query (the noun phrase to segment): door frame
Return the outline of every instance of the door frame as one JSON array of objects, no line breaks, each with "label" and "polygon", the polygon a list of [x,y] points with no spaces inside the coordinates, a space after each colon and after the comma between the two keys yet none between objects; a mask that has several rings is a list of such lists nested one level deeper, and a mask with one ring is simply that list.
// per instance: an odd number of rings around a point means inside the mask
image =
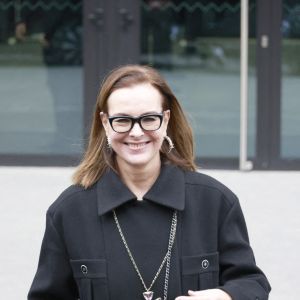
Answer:
[{"label": "door frame", "polygon": [[254,169],[261,169],[300,170],[300,159],[285,159],[280,156],[281,140],[281,81],[282,77],[281,70],[281,49],[282,37],[281,33],[282,11],[282,0],[274,1],[268,0],[257,1],[257,45],[256,49],[257,55],[257,111],[256,144],[256,156],[254,160]]},{"label": "door frame", "polygon": [[140,21],[139,0],[123,0],[115,1],[99,0],[84,1],[84,10],[83,14],[84,34],[83,42],[84,48],[84,136],[86,141],[89,134],[95,105],[97,97],[102,81],[108,72],[119,65],[124,64],[137,63],[139,58],[139,43]]}]

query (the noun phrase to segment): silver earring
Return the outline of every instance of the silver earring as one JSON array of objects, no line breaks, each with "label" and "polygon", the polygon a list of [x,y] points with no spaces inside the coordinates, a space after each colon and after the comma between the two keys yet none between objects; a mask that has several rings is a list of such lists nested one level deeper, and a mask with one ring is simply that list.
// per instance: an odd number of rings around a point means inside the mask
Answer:
[{"label": "silver earring", "polygon": [[109,136],[107,136],[107,147],[110,151],[112,149],[111,142],[111,140]]},{"label": "silver earring", "polygon": [[167,153],[169,153],[173,150],[171,149],[174,149],[174,145],[170,137],[166,135],[164,138],[165,138],[169,145],[169,149]]}]

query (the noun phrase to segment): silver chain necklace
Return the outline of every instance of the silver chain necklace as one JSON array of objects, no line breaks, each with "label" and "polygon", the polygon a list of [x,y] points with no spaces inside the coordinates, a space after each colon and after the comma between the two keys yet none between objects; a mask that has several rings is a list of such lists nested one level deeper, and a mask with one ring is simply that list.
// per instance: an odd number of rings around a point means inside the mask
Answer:
[{"label": "silver chain necklace", "polygon": [[[153,296],[153,292],[151,289],[159,275],[165,263],[166,263],[166,269],[164,287],[164,300],[167,300],[168,287],[169,275],[171,256],[172,249],[174,242],[176,234],[177,220],[177,211],[174,211],[172,219],[171,227],[170,232],[167,252],[150,285],[148,289],[146,285],[141,274],[132,254],[127,243],[118,220],[115,210],[113,210],[113,214],[115,222],[117,227],[123,243],[127,251],[129,257],[132,263],[137,274],[140,279],[145,290],[143,293],[145,300],[152,300]],[[161,300],[161,298],[157,298],[154,300]]]}]

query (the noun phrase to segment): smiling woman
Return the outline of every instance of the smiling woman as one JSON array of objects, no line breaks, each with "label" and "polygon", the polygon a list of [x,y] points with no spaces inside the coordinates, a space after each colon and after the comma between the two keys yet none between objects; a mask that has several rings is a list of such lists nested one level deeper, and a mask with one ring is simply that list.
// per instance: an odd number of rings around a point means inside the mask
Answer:
[{"label": "smiling woman", "polygon": [[[107,113],[101,113],[103,125],[108,138],[116,156],[117,166],[121,173],[131,166],[137,166],[148,169],[159,170],[160,164],[160,151],[164,138],[167,134],[167,127],[171,111],[167,110],[162,113],[163,107],[163,102],[162,97],[158,90],[148,83],[144,83],[125,88],[121,88],[113,92],[108,99],[108,109]],[[131,119],[121,118],[116,116],[125,116],[131,116]],[[140,116],[135,119],[139,122],[134,122],[133,116]],[[124,132],[124,122],[126,130],[128,131]],[[148,127],[151,130],[144,130]],[[112,120],[111,124],[108,119]]]},{"label": "smiling woman", "polygon": [[[178,101],[165,81],[158,72],[149,67],[134,66],[128,65],[113,71],[108,75],[101,88],[97,101],[88,148],[82,162],[74,176],[74,182],[83,186],[88,187],[96,182],[109,167],[116,171],[118,168],[117,160],[127,161],[121,159],[127,152],[130,148],[126,144],[131,144],[131,149],[136,143],[146,142],[144,154],[157,160],[170,161],[186,170],[196,170],[196,166],[194,160],[194,144],[191,127],[189,125]],[[137,123],[131,121],[132,129],[126,134],[114,131],[116,121],[115,117],[135,117],[149,115],[162,115],[160,127],[154,130],[146,130],[142,128],[145,124],[145,118]],[[107,145],[108,141],[112,143],[113,152]],[[169,151],[170,147],[174,147],[173,151]],[[118,150],[121,149],[121,156]]]},{"label": "smiling woman", "polygon": [[82,161],[74,175],[74,185],[70,187],[52,204],[47,213],[46,231],[43,241],[38,269],[28,296],[28,300],[61,299],[67,300],[128,299],[165,300],[169,299],[186,300],[239,300],[250,299],[267,300],[270,286],[263,272],[256,266],[253,253],[249,243],[244,217],[237,198],[229,189],[211,177],[195,172],[194,153],[192,131],[178,101],[160,74],[150,67],[134,65],[127,65],[112,71],[103,83],[97,100],[88,148]]}]

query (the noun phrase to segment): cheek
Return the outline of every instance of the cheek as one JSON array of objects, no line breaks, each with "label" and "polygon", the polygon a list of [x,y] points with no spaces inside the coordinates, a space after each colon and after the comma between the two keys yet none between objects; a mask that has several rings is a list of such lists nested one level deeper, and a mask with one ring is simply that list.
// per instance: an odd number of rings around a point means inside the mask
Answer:
[{"label": "cheek", "polygon": [[153,132],[151,135],[152,140],[157,143],[161,144],[163,142],[164,136],[162,132],[160,131],[158,132]]},{"label": "cheek", "polygon": [[119,133],[117,133],[112,130],[109,132],[109,134],[111,141],[117,141],[115,142],[122,141],[124,139],[124,135]]}]

